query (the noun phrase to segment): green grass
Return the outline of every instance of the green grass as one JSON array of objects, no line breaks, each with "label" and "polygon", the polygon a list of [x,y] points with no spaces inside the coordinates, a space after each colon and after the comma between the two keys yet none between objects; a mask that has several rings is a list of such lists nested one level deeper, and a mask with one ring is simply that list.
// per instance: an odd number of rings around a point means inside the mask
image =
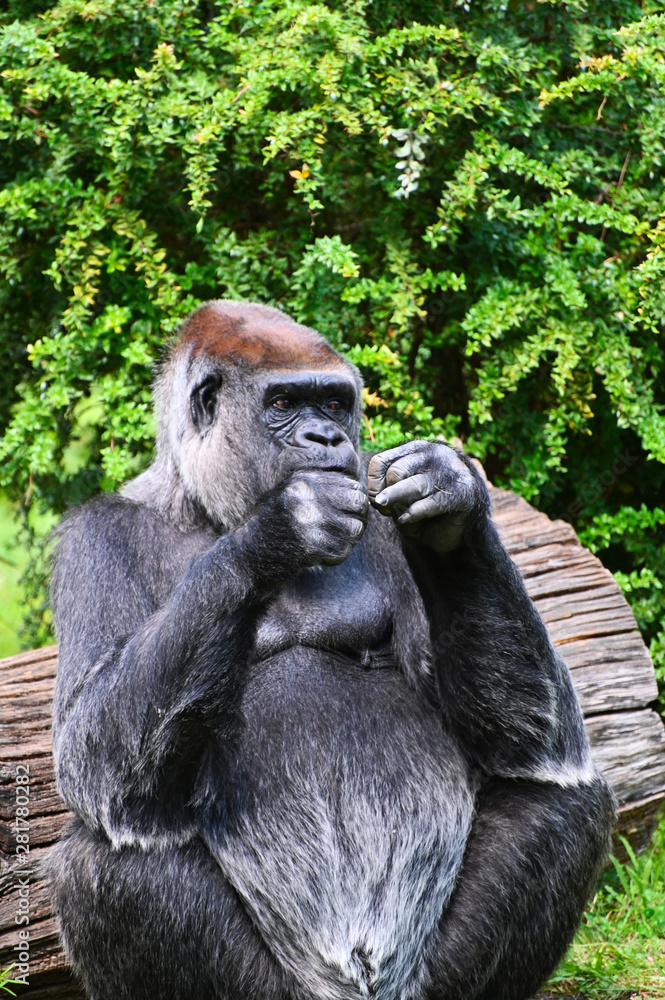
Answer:
[{"label": "green grass", "polygon": [[12,970],[15,963],[13,963],[2,971],[0,973],[0,990],[4,991],[14,996],[17,994],[10,988],[10,984],[23,984],[23,980],[17,980],[11,977]]},{"label": "green grass", "polygon": [[24,613],[20,579],[27,560],[27,554],[21,545],[16,542],[17,526],[14,517],[14,507],[4,495],[0,494],[0,657],[9,656],[19,651],[20,646],[18,633]]},{"label": "green grass", "polygon": [[627,847],[631,859],[624,865],[613,859],[613,866],[604,876],[572,946],[550,983],[549,988],[565,994],[581,992],[591,1000],[614,1000],[638,995],[643,1000],[665,998],[665,816],[663,816],[647,851],[638,857]]},{"label": "green grass", "polygon": [[[19,527],[16,518],[16,507],[0,492],[0,658],[15,654],[21,650],[20,632],[25,610],[25,603],[21,578],[28,562],[28,555],[24,546],[17,537]],[[58,521],[53,514],[39,514],[36,510],[30,514],[31,525],[44,537]]]}]

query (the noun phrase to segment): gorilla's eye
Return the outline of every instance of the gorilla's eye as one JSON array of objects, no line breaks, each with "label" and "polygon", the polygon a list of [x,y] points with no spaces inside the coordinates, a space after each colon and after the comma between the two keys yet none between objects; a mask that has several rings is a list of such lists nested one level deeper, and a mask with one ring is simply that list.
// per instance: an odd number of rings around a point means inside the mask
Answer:
[{"label": "gorilla's eye", "polygon": [[291,401],[288,397],[280,396],[273,401],[273,406],[283,411],[288,410],[292,407]]},{"label": "gorilla's eye", "polygon": [[190,405],[193,424],[200,430],[209,426],[214,421],[218,392],[221,385],[221,377],[217,375],[210,375],[199,385],[193,391],[190,398]]},{"label": "gorilla's eye", "polygon": [[330,399],[326,404],[327,408],[334,411],[340,411],[344,409],[344,404],[338,399]]}]

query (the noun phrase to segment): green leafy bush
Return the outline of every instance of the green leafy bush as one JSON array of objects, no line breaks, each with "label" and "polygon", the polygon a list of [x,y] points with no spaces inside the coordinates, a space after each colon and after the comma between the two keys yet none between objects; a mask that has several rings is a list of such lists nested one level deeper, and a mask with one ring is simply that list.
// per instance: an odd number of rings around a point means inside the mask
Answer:
[{"label": "green leafy bush", "polygon": [[[367,379],[366,441],[382,448],[408,435],[457,435],[484,461],[491,478],[577,524],[619,575],[661,667],[665,667],[662,584],[665,574],[661,507],[665,482],[665,437],[662,329],[665,304],[663,141],[665,134],[665,26],[662,0],[532,0],[443,0],[439,3],[356,0],[196,3],[183,0],[10,0],[0,18],[0,267],[6,276],[0,292],[0,481],[25,510],[38,505],[56,513],[136,473],[151,457],[150,369],[181,317],[201,300],[222,296],[272,302],[319,329],[359,364]],[[34,568],[31,642],[45,638],[49,625]]]}]

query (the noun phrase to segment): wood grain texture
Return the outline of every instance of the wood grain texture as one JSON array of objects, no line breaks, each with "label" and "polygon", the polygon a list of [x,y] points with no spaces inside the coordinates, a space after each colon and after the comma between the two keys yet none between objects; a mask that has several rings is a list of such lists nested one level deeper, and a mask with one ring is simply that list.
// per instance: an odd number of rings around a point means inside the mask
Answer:
[{"label": "wood grain texture", "polygon": [[490,487],[495,519],[506,548],[520,570],[529,593],[548,628],[551,638],[569,666],[585,716],[644,707],[657,698],[657,686],[652,663],[630,608],[613,578],[596,557],[581,545],[572,527],[564,521],[552,521],[514,493]]},{"label": "wood grain texture", "polygon": [[[620,805],[619,830],[638,851],[647,844],[665,795],[665,732],[658,716],[648,707],[657,694],[653,668],[631,612],[613,579],[596,558],[581,546],[570,524],[552,521],[515,495],[492,487],[491,491],[498,528],[554,641],[570,667],[583,709],[595,759],[613,786]],[[15,959],[20,871],[29,870],[30,987],[16,987],[16,993],[37,1000],[78,1000],[83,994],[73,980],[62,953],[42,867],[69,817],[56,791],[51,754],[50,716],[58,649],[52,646],[0,661],[0,969]],[[29,863],[16,853],[14,822],[16,803],[16,767],[26,763],[30,769]],[[615,840],[615,851],[623,852],[622,844]]]}]

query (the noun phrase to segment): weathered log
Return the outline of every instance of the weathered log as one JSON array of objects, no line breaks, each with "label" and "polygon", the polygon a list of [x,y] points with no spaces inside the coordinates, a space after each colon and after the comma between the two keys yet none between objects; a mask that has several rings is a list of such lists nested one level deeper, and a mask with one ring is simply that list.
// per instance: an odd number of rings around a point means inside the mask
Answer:
[{"label": "weathered log", "polygon": [[653,666],[630,609],[611,575],[595,556],[581,546],[571,526],[562,521],[553,522],[514,494],[494,489],[495,515],[504,543],[523,576],[528,591],[572,672],[577,693],[585,715],[644,707],[657,698],[657,688]]},{"label": "weathered log", "polygon": [[[638,851],[648,843],[659,809],[665,798],[665,733],[660,718],[648,707],[658,694],[652,665],[630,609],[608,571],[580,544],[572,528],[564,522],[550,520],[514,494],[492,488],[495,518],[506,546],[521,571],[530,594],[547,625],[550,635],[569,665],[584,712],[595,760],[611,782],[620,804],[619,830]],[[0,970],[17,959],[18,930],[29,929],[30,987],[16,987],[17,993],[39,1000],[73,1000],[83,995],[72,979],[61,950],[47,888],[41,867],[69,816],[56,791],[51,756],[50,715],[58,648],[52,646],[0,661]],[[16,825],[17,789],[29,789],[29,854],[17,851],[16,833],[27,829]],[[28,881],[28,925],[15,923],[24,912],[18,890]],[[22,767],[29,768],[29,784],[16,784]],[[621,843],[615,839],[615,850],[622,852]]]}]

